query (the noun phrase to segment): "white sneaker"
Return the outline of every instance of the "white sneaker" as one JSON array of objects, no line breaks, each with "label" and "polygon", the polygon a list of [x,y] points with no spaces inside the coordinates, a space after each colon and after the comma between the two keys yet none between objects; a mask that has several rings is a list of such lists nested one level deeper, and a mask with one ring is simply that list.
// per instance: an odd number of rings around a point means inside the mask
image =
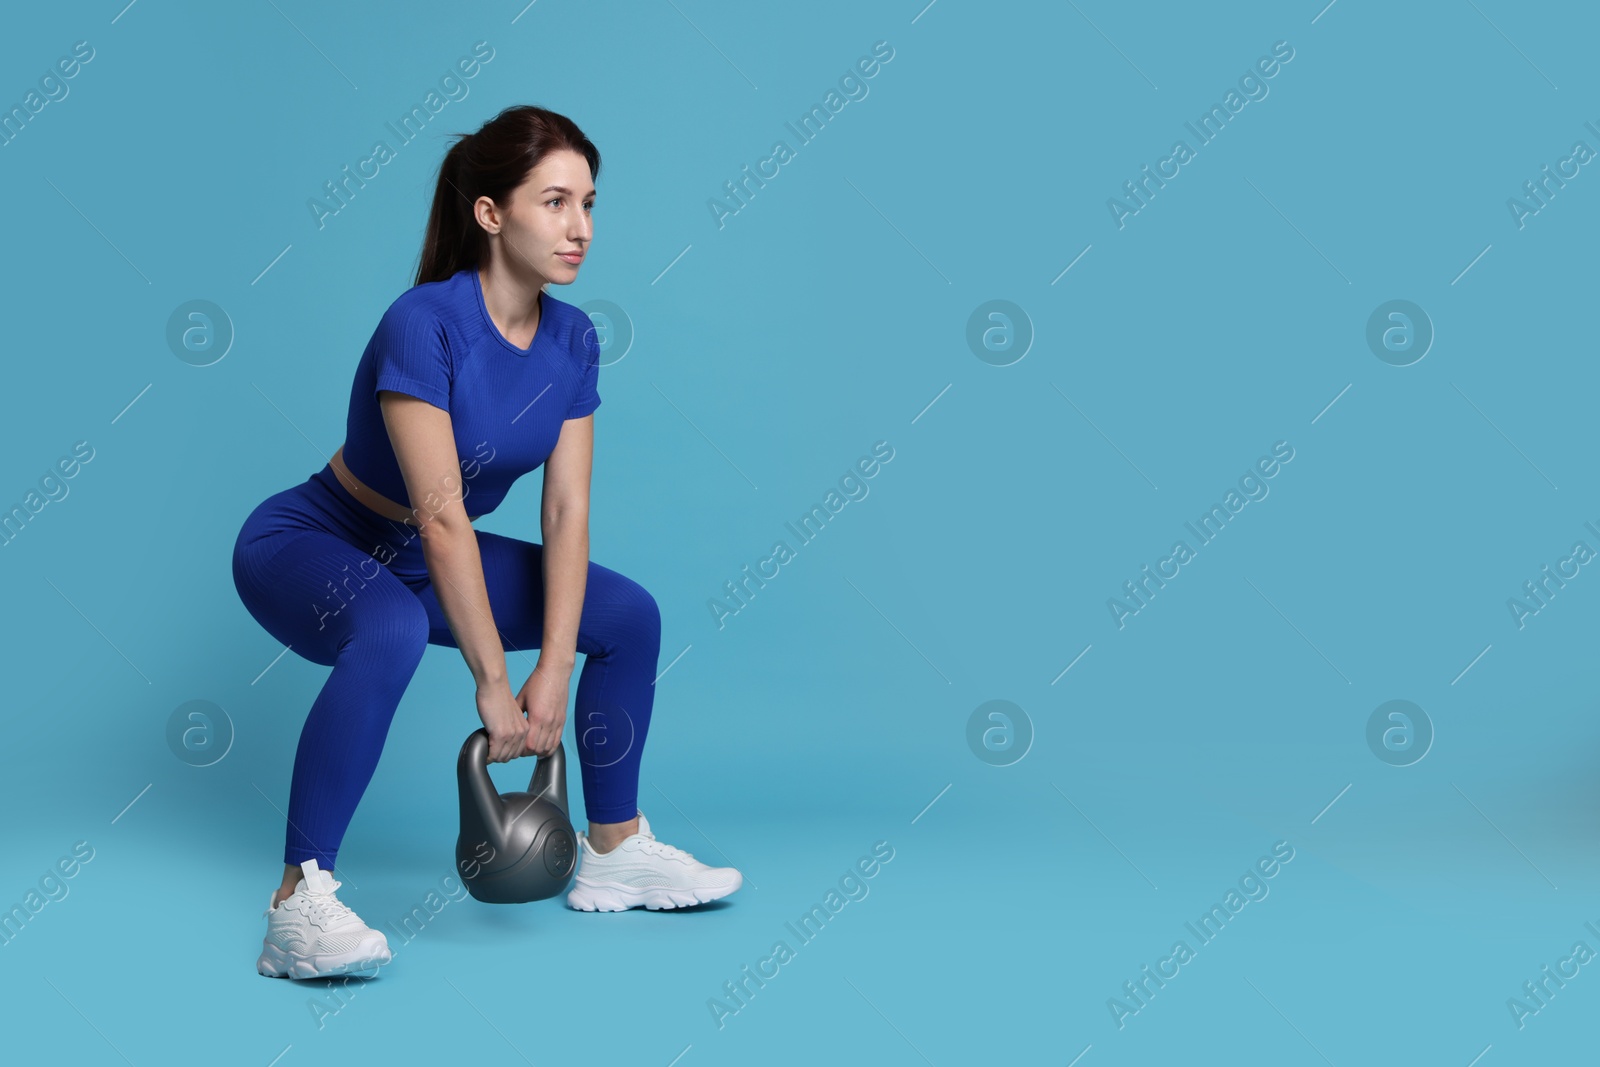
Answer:
[{"label": "white sneaker", "polygon": [[304,875],[294,892],[275,907],[270,905],[264,914],[270,922],[256,970],[263,976],[301,979],[370,971],[375,975],[378,966],[390,962],[392,957],[384,933],[370,928],[333,895],[342,883],[333,879],[331,873],[319,869],[316,859],[309,859],[300,864]]},{"label": "white sneaker", "polygon": [[640,906],[653,910],[669,909],[713,901],[732,893],[742,885],[742,873],[731,867],[712,868],[698,861],[688,852],[656,841],[642,812],[638,812],[639,830],[607,853],[596,853],[583,832],[578,833],[581,857],[573,888],[566,897],[567,906],[584,911],[619,911]]}]

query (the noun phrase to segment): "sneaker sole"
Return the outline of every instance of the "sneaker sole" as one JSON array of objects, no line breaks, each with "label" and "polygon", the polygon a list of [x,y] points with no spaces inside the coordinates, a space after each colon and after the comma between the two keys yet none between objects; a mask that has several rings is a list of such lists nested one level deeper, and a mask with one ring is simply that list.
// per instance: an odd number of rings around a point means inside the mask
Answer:
[{"label": "sneaker sole", "polygon": [[376,954],[359,950],[341,954],[303,955],[286,952],[277,946],[266,944],[257,962],[257,972],[263,976],[302,979],[351,975],[373,978],[381,965],[389,963],[392,959],[392,952],[386,947]]},{"label": "sneaker sole", "polygon": [[580,878],[566,899],[568,906],[576,910],[616,912],[642,906],[649,910],[666,910],[709,902],[727,896],[742,886],[742,873],[730,885],[718,887],[687,887],[676,889],[665,887],[638,888],[612,883],[589,883]]}]

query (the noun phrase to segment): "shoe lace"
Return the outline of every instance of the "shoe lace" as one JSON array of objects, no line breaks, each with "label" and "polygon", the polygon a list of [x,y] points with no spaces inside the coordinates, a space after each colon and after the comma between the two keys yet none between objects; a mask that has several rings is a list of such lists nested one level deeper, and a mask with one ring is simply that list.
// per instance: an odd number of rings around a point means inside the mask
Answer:
[{"label": "shoe lace", "polygon": [[330,923],[336,923],[343,919],[354,916],[352,910],[334,896],[334,892],[342,886],[342,882],[334,881],[331,889],[324,891],[313,891],[308,888],[304,894],[309,906]]},{"label": "shoe lace", "polygon": [[671,859],[681,858],[693,862],[693,856],[681,849],[651,838],[644,841],[641,846],[643,852]]}]

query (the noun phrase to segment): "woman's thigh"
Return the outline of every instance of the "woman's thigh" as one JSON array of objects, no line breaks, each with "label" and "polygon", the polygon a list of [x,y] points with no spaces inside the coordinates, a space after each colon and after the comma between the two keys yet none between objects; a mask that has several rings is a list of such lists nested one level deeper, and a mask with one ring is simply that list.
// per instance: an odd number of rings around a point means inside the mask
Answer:
[{"label": "woman's thigh", "polygon": [[[542,646],[545,615],[545,600],[542,545],[486,531],[477,531],[478,545],[492,617],[506,651],[534,649]],[[577,651],[586,655],[602,655],[623,639],[632,639],[642,631],[659,630],[659,612],[653,597],[640,584],[616,571],[589,561],[583,607],[580,614]],[[430,644],[458,647],[431,581],[415,593],[427,614]]]},{"label": "woman's thigh", "polygon": [[364,641],[374,652],[419,653],[425,639],[426,615],[414,592],[369,554],[335,534],[316,529],[290,529],[238,543],[232,559],[235,584],[244,606],[269,634],[306,659],[324,665],[333,666],[338,654],[354,641]]}]

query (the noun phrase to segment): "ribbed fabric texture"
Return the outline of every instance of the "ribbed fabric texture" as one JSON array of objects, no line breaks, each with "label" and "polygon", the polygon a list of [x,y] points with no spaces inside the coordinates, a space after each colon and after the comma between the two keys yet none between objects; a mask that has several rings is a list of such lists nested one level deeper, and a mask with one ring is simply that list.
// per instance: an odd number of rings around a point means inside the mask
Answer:
[{"label": "ribbed fabric texture", "polygon": [[[593,413],[601,403],[597,388],[599,348],[592,322],[583,310],[542,292],[540,320],[528,348],[514,347],[499,331],[487,311],[477,270],[467,267],[445,280],[414,286],[395,299],[379,321],[354,371],[343,456],[353,475],[389,500],[422,508],[426,499],[410,501],[382,416],[377,391],[389,390],[417,397],[450,412],[456,450],[463,469],[466,514],[477,517],[497,509],[515,480],[543,464],[557,444],[564,421]],[[431,487],[430,491],[451,492],[455,487]]]},{"label": "ribbed fabric texture", "polygon": [[[295,865],[312,858],[331,871],[350,820],[376,768],[395,712],[428,643],[457,647],[429,579],[418,538],[361,507],[325,468],[300,485],[268,498],[247,517],[233,550],[232,573],[241,601],[266,631],[301,657],[332,668],[302,727],[291,783],[284,861]],[[573,720],[587,819],[598,822],[624,822],[636,812],[640,759],[651,719],[660,647],[660,616],[654,597],[633,580],[591,561],[576,648],[585,657],[577,684]],[[541,545],[479,530],[477,536],[492,615],[506,649],[537,649],[542,641],[544,606]],[[470,674],[462,686],[463,728],[477,728]],[[524,679],[510,678],[513,693]],[[439,758],[454,763],[453,751]]]}]

